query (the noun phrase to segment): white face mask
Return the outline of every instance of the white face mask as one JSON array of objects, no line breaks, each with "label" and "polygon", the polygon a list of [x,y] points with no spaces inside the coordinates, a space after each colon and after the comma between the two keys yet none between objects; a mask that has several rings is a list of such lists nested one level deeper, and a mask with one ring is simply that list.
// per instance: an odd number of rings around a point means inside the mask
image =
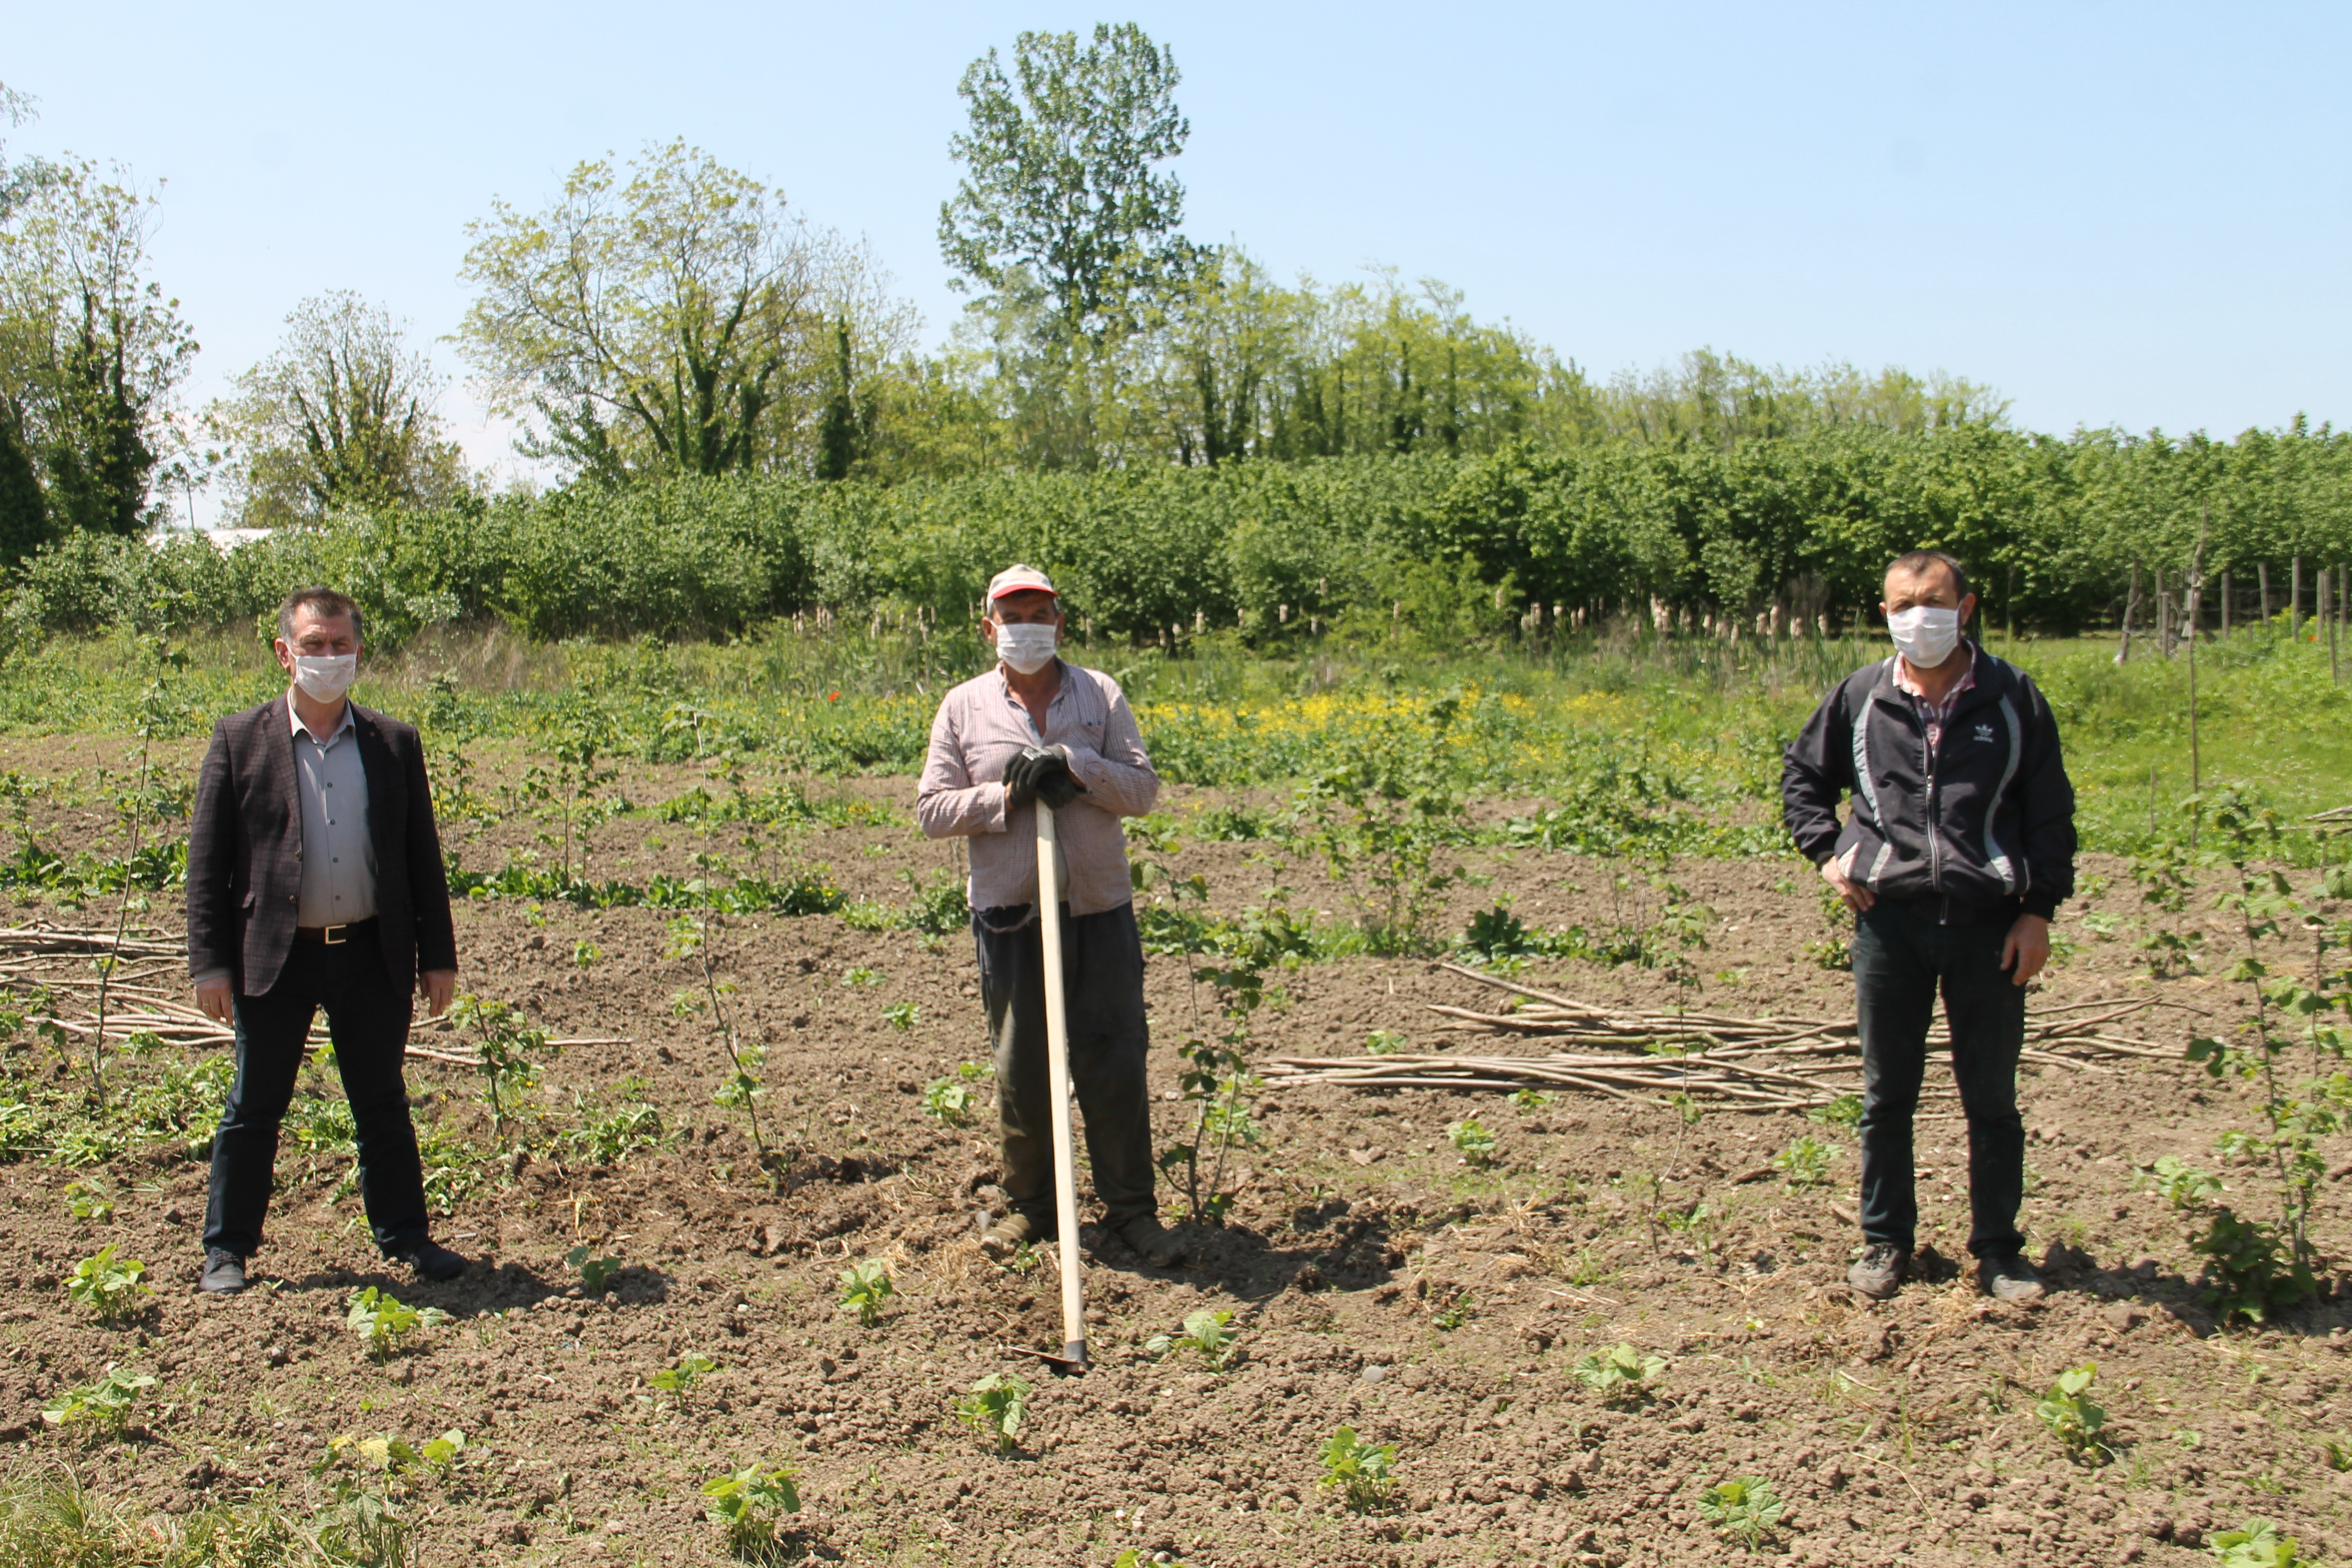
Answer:
[{"label": "white face mask", "polygon": [[1059,629],[1052,624],[1009,624],[999,626],[996,634],[996,649],[1002,661],[1016,672],[1025,676],[1036,673],[1054,658]]},{"label": "white face mask", "polygon": [[342,697],[356,679],[357,655],[324,656],[295,655],[294,680],[308,696],[320,702],[331,702]]},{"label": "white face mask", "polygon": [[1941,665],[1951,654],[1959,641],[1959,615],[1957,609],[1923,605],[1895,612],[1888,618],[1888,632],[1905,659],[1916,668],[1933,668]]}]

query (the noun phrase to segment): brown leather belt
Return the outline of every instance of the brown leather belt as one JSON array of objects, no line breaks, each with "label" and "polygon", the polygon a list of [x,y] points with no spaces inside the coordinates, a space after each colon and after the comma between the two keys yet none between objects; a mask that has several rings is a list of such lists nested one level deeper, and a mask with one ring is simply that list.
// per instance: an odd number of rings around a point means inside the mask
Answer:
[{"label": "brown leather belt", "polygon": [[328,945],[341,945],[358,937],[373,932],[377,923],[374,916],[363,921],[324,927],[298,927],[295,934],[299,940]]}]

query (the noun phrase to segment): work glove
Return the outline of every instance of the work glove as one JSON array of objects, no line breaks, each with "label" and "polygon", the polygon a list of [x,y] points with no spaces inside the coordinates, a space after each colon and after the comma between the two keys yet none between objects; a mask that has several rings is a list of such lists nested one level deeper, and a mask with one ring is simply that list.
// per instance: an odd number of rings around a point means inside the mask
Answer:
[{"label": "work glove", "polygon": [[1087,791],[1071,772],[1066,749],[1029,747],[1008,764],[1003,774],[1008,792],[1008,805],[1015,808],[1033,800],[1041,800],[1052,809],[1060,810]]}]

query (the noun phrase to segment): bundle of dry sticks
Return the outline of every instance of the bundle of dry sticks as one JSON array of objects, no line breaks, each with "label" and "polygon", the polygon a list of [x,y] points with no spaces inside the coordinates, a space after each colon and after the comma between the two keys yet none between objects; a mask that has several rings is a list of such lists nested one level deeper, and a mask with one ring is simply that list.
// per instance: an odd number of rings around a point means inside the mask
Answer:
[{"label": "bundle of dry sticks", "polygon": [[[1268,1087],[1326,1084],[1357,1088],[1575,1089],[1627,1100],[1660,1100],[1676,1094],[1724,1102],[1726,1109],[1768,1111],[1825,1105],[1860,1091],[1858,1028],[1853,1020],[1778,1016],[1748,1019],[1712,1012],[1657,1012],[1603,1007],[1455,964],[1443,963],[1442,969],[1532,1002],[1505,1014],[1433,1005],[1454,1032],[1538,1035],[1582,1048],[1534,1057],[1394,1054],[1345,1058],[1279,1058],[1260,1065]],[[2063,1005],[2029,1013],[2023,1059],[2089,1073],[2113,1073],[2101,1060],[2147,1058],[2178,1062],[2182,1054],[2113,1030],[2118,1021],[2155,1005],[2148,999]],[[1929,1036],[1930,1052],[1948,1051],[1948,1033],[1939,1020]]]},{"label": "bundle of dry sticks", "polygon": [[[101,1032],[105,1043],[121,1046],[139,1037],[200,1048],[230,1045],[233,1029],[206,1016],[188,1000],[184,946],[150,931],[127,932],[118,940],[112,931],[72,930],[38,923],[0,930],[0,987],[42,1002],[26,1016],[30,1025],[48,1024],[86,1045]],[[481,1059],[472,1052],[433,1048],[412,1038],[406,1056],[477,1068]],[[618,1037],[569,1037],[547,1041],[552,1047],[627,1043]],[[307,1048],[314,1051],[329,1044],[323,1017],[314,1022]],[[436,1032],[457,1040],[446,1017],[436,1026],[419,1018],[415,1033]]]}]

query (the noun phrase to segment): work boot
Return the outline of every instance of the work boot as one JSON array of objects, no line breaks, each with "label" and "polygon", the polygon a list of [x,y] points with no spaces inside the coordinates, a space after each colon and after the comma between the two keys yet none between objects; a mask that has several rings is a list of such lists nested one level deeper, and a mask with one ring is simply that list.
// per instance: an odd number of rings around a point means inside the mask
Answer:
[{"label": "work boot", "polygon": [[1147,1214],[1131,1219],[1118,1228],[1118,1234],[1122,1241],[1148,1265],[1154,1268],[1169,1268],[1183,1260],[1189,1251],[1186,1244],[1177,1234],[1163,1227],[1155,1215]]},{"label": "work boot", "polygon": [[220,1247],[207,1247],[197,1288],[204,1292],[225,1295],[241,1292],[247,1286],[244,1258]]},{"label": "work boot", "polygon": [[462,1255],[425,1239],[421,1238],[394,1247],[391,1256],[411,1263],[420,1279],[436,1282],[445,1282],[456,1279],[465,1271],[468,1262]]},{"label": "work boot", "polygon": [[1870,1244],[1861,1258],[1850,1267],[1847,1277],[1849,1285],[1857,1294],[1882,1300],[1894,1297],[1906,1278],[1911,1258],[1911,1249],[1895,1244],[1881,1242]]},{"label": "work boot", "polygon": [[2014,1304],[2024,1304],[2041,1300],[2046,1293],[2046,1285],[2040,1275],[2018,1252],[1990,1253],[1979,1259],[1978,1277],[1982,1291],[1999,1300]]},{"label": "work boot", "polygon": [[1042,1227],[1027,1215],[1017,1210],[1009,1212],[992,1222],[983,1233],[981,1245],[984,1252],[992,1258],[1003,1261],[1015,1256],[1022,1248],[1040,1244],[1048,1239]]}]

